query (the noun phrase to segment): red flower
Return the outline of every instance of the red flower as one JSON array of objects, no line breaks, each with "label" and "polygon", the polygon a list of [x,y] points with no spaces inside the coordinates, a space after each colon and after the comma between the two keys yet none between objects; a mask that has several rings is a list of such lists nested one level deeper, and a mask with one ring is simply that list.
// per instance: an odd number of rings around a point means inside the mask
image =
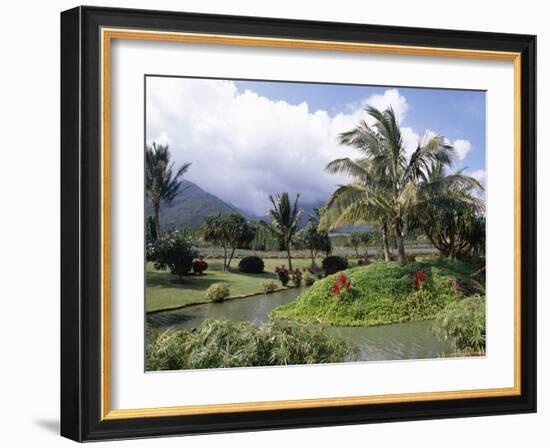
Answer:
[{"label": "red flower", "polygon": [[422,285],[422,284],[425,280],[425,273],[422,271],[416,271],[414,275],[415,288],[419,290]]},{"label": "red flower", "polygon": [[348,290],[351,286],[351,281],[347,279],[346,275],[345,274],[341,274],[336,278],[336,282],[330,290],[333,295],[338,295],[342,289],[344,289]]}]

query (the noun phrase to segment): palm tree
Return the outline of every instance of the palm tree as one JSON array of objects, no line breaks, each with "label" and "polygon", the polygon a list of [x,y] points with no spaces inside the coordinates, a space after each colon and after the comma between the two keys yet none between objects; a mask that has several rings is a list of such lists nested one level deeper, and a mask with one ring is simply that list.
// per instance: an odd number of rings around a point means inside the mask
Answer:
[{"label": "palm tree", "polygon": [[353,178],[353,182],[346,185],[340,185],[330,198],[327,204],[322,210],[320,224],[320,229],[332,229],[349,224],[365,223],[378,226],[381,233],[385,261],[390,261],[390,254],[388,236],[388,221],[391,215],[390,211],[391,207],[389,194],[381,179],[376,178],[377,173],[373,169],[373,162],[367,158],[355,160],[344,158],[332,161],[327,165],[326,170],[331,173],[343,173]]},{"label": "palm tree", "polygon": [[290,248],[293,238],[299,228],[300,220],[302,214],[302,210],[298,208],[298,202],[300,195],[297,194],[293,205],[291,206],[288,193],[284,192],[275,196],[270,195],[269,198],[273,206],[268,213],[272,220],[271,225],[272,230],[282,242],[287,253],[288,258],[289,270],[292,270],[292,262]]},{"label": "palm tree", "polygon": [[161,202],[170,203],[175,197],[178,191],[180,184],[179,178],[189,169],[191,163],[184,163],[174,174],[174,162],[170,162],[171,156],[168,145],[157,145],[154,141],[151,146],[146,145],[145,152],[146,182],[146,193],[151,202],[153,208],[155,231],[156,235],[160,236],[160,229],[159,214]]},{"label": "palm tree", "polygon": [[426,133],[411,156],[407,156],[399,125],[392,107],[381,111],[369,105],[366,109],[367,114],[375,121],[371,127],[363,120],[353,129],[340,135],[339,140],[341,144],[352,146],[360,150],[370,166],[371,178],[379,185],[375,186],[368,182],[363,182],[361,186],[369,198],[369,210],[373,204],[384,209],[383,213],[387,225],[391,225],[395,234],[399,260],[403,266],[407,263],[404,245],[404,226],[408,212],[417,199],[417,188],[420,182],[427,182],[427,172],[435,162],[443,167],[450,166],[455,155],[454,148],[440,135]]},{"label": "palm tree", "polygon": [[427,181],[420,184],[418,194],[417,202],[409,214],[409,227],[421,229],[428,238],[444,257],[458,258],[470,255],[479,255],[485,245],[485,220],[484,216],[485,206],[484,201],[476,197],[474,191],[484,189],[477,180],[469,176],[463,175],[461,170],[449,175],[445,174],[441,164],[434,164],[427,172]]}]

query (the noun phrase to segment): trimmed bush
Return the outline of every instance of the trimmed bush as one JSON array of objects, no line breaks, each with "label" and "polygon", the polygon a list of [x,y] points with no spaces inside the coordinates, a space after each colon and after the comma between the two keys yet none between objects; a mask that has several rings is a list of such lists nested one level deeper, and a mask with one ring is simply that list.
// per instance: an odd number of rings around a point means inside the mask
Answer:
[{"label": "trimmed bush", "polygon": [[214,283],[206,290],[206,298],[213,302],[219,302],[223,301],[230,296],[230,290],[228,285],[224,283]]},{"label": "trimmed bush", "polygon": [[305,286],[309,286],[313,285],[316,281],[317,280],[315,276],[309,273],[306,273],[303,279]]},{"label": "trimmed bush", "polygon": [[290,279],[290,273],[286,268],[285,266],[279,266],[281,267],[276,267],[275,272],[278,278],[282,285],[282,286],[286,287]]},{"label": "trimmed bush", "polygon": [[323,259],[322,263],[322,267],[326,276],[331,275],[344,270],[348,268],[348,262],[345,258],[338,256],[330,256]]},{"label": "trimmed bush", "polygon": [[241,259],[238,266],[240,272],[254,274],[259,274],[264,272],[264,262],[260,257],[252,255],[253,256],[247,256]]},{"label": "trimmed bush", "polygon": [[179,331],[168,331],[152,337],[146,348],[146,371],[167,370],[261,366],[330,363],[356,360],[358,351],[356,346],[340,337],[330,335],[320,326],[298,326],[281,322],[269,322],[257,327],[248,322],[222,320],[218,321],[206,320],[193,332]]},{"label": "trimmed bush", "polygon": [[275,291],[278,289],[278,285],[276,281],[272,280],[266,280],[261,283],[262,291],[265,293],[270,293]]},{"label": "trimmed bush", "polygon": [[208,267],[208,263],[204,261],[202,257],[198,257],[200,258],[198,260],[194,260],[192,266],[193,272],[198,275],[202,275],[204,271],[206,271]]}]

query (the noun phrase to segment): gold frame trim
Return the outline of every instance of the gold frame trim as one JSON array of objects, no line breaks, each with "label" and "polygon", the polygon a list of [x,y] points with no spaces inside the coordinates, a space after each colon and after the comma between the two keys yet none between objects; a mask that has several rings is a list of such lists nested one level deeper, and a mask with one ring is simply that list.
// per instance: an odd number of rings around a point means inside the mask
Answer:
[{"label": "gold frame trim", "polygon": [[[521,394],[521,233],[521,53],[462,49],[344,42],[205,34],[149,31],[129,29],[101,28],[101,212],[101,283],[101,420],[108,420],[193,415],[271,410],[304,409],[310,408],[439,400],[512,396]],[[447,57],[514,61],[514,256],[514,346],[514,387],[504,388],[362,396],[293,400],[267,401],[209,405],[196,405],[116,410],[110,409],[110,376],[110,193],[110,52],[112,39],[127,39],[221,45],[229,45],[334,51],[376,53],[436,57]]]}]

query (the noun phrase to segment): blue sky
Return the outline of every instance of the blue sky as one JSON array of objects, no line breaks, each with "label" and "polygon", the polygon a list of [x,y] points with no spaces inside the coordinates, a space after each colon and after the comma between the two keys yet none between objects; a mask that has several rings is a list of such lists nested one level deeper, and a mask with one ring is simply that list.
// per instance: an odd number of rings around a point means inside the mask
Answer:
[{"label": "blue sky", "polygon": [[291,104],[307,103],[310,110],[324,110],[332,115],[349,110],[351,106],[373,95],[382,95],[390,88],[395,88],[407,99],[408,109],[406,115],[400,125],[411,127],[421,136],[428,128],[447,138],[452,142],[459,139],[471,141],[471,149],[463,160],[459,162],[459,168],[466,167],[468,172],[485,171],[485,146],[486,142],[485,131],[486,107],[485,91],[416,88],[387,86],[357,86],[329,84],[247,81],[236,81],[236,85],[241,92],[248,90],[275,101],[281,100]]},{"label": "blue sky", "polygon": [[350,182],[349,176],[326,173],[325,166],[336,158],[361,156],[356,149],[338,144],[338,135],[353,128],[363,119],[367,119],[364,107],[369,104],[379,108],[393,107],[399,119],[406,153],[410,155],[426,131],[439,133],[457,148],[456,168],[464,168],[483,183],[485,179],[485,92],[379,86],[351,86],[322,84],[205,79],[151,76],[146,79],[146,137],[149,144],[153,141],[168,145],[176,163],[192,162],[186,178],[219,198],[260,217],[270,208],[269,195],[287,191],[292,195],[299,193],[303,204],[324,202],[339,185]]}]

